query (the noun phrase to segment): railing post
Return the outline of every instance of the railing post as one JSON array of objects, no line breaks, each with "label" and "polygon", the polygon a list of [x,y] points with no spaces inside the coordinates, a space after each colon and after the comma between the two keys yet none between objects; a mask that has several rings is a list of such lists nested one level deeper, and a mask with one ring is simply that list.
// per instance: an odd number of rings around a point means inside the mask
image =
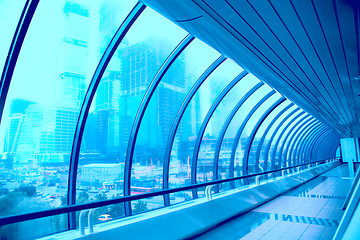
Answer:
[{"label": "railing post", "polygon": [[260,185],[260,181],[261,175],[259,175],[255,177],[255,181],[256,185]]},{"label": "railing post", "polygon": [[211,191],[212,187],[216,186],[214,185],[210,185],[206,187],[205,191],[205,195],[207,199],[207,200],[211,200],[212,199],[212,195]]},{"label": "railing post", "polygon": [[85,229],[84,222],[85,214],[90,210],[88,209],[84,209],[86,210],[81,210],[79,217],[79,225],[80,235],[85,235]]},{"label": "railing post", "polygon": [[282,177],[284,178],[286,173],[284,172],[287,170],[282,170]]},{"label": "railing post", "polygon": [[297,167],[297,172],[300,173],[300,167]]},{"label": "railing post", "polygon": [[88,216],[88,223],[89,229],[89,233],[93,233],[94,232],[93,227],[93,215],[96,209],[96,208],[94,209],[90,209]]}]

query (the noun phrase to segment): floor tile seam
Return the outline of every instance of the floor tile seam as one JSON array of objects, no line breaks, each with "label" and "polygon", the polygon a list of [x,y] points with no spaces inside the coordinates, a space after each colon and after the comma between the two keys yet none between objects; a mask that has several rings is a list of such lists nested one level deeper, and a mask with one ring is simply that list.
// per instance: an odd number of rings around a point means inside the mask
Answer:
[{"label": "floor tile seam", "polygon": [[[326,218],[313,217],[309,216],[303,216],[287,214],[268,212],[266,212],[270,214],[270,217],[267,221],[271,219],[274,220],[284,222],[300,223],[314,225],[318,226],[333,227],[337,227],[339,223],[340,222],[336,219]],[[295,219],[297,221],[292,221]],[[298,219],[302,219],[301,221]],[[285,215],[285,220],[284,218]],[[290,219],[292,220],[287,220]]]}]

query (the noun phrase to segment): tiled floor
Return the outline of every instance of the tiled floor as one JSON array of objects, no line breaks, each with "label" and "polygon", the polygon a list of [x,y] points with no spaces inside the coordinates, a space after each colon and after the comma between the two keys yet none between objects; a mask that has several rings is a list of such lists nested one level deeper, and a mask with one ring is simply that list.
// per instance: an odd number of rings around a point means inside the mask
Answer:
[{"label": "tiled floor", "polygon": [[246,240],[263,239],[269,240],[276,239],[332,239],[333,236],[344,212],[341,208],[352,182],[348,177],[348,172],[347,165],[343,164],[335,168],[305,184],[245,214],[238,218],[220,226],[198,237],[197,239],[219,239],[223,240],[238,239]]}]

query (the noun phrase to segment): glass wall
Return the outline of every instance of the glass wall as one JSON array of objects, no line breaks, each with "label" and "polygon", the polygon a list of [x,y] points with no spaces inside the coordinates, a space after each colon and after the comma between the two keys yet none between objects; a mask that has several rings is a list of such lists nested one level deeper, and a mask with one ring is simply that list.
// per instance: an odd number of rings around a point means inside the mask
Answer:
[{"label": "glass wall", "polygon": [[[105,0],[101,1],[42,0],[37,7],[25,38],[13,42],[24,40],[11,80],[10,88],[1,93],[7,96],[1,120],[0,135],[2,150],[0,166],[0,219],[6,220],[7,216],[45,210],[51,211],[60,208],[68,209],[69,205],[86,204],[90,208],[94,202],[106,202],[112,199],[120,199],[118,204],[105,204],[95,211],[94,219],[98,223],[182,202],[204,196],[204,187],[182,190],[174,193],[136,200],[127,205],[119,198],[202,184],[217,180],[243,176],[248,173],[256,173],[301,163],[304,159],[314,161],[333,156],[326,146],[317,140],[329,133],[307,124],[316,120],[238,65],[151,9],[136,1]],[[63,214],[52,213],[47,217],[5,225],[0,228],[1,238],[35,238],[78,227],[79,212],[72,214]],[[15,4],[0,0],[0,26],[6,27],[0,43],[0,63],[3,67],[25,0]],[[215,191],[224,191],[237,185],[226,183]],[[34,224],[43,226],[36,231],[24,231]],[[336,140],[328,144],[337,149]],[[338,139],[338,135],[332,132],[332,138]]]}]

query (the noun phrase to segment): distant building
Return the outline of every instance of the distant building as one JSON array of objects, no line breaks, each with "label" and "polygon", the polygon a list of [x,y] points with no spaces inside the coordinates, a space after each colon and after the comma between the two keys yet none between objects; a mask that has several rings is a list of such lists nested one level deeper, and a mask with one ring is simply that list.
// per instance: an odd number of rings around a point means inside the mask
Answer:
[{"label": "distant building", "polygon": [[[163,160],[163,149],[168,140],[167,138],[178,110],[175,106],[180,106],[186,94],[185,89],[186,80],[185,77],[185,65],[181,55],[169,69],[160,83],[149,104],[146,112],[143,118],[139,133],[134,159],[142,165],[155,164]],[[121,61],[120,108],[120,140],[121,152],[126,152],[128,140],[132,127],[132,123],[145,93],[156,74],[159,66],[161,66],[169,53],[162,47],[162,42],[157,39],[150,42],[159,44],[150,49],[144,41],[129,47],[123,46],[119,53],[123,61]],[[174,147],[178,148],[179,141],[175,140]],[[178,129],[178,133],[182,133],[182,125]]]},{"label": "distant building", "polygon": [[16,152],[19,141],[19,139],[24,120],[25,116],[25,114],[30,104],[33,104],[33,102],[27,100],[21,99],[14,99],[11,101],[9,117],[10,115],[10,117],[8,125],[6,128],[6,132],[4,144],[4,148],[3,152],[12,153]]},{"label": "distant building", "polygon": [[123,179],[124,169],[124,164],[112,164],[98,163],[94,163],[92,164],[84,165],[79,168],[80,176],[79,181],[81,182],[81,186],[96,187],[102,187],[104,184],[104,182],[114,182]]}]

